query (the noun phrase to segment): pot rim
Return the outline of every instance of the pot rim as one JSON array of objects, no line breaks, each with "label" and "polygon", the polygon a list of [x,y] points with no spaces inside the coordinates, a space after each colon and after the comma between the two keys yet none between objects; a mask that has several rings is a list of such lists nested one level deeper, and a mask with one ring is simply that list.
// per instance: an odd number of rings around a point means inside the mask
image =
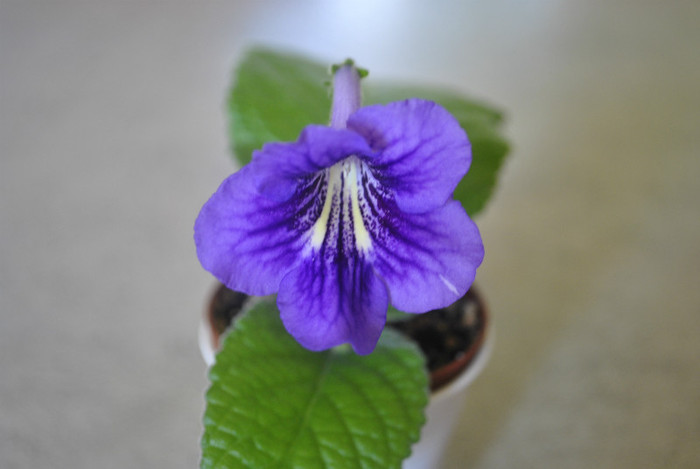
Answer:
[{"label": "pot rim", "polygon": [[463,375],[463,372],[471,367],[473,362],[478,358],[484,346],[487,335],[490,329],[490,317],[488,309],[482,297],[478,288],[473,285],[471,287],[459,301],[469,296],[476,305],[476,313],[482,326],[478,331],[478,334],[467,348],[451,362],[436,369],[430,372],[430,386],[432,394],[436,394],[444,388],[449,386]]},{"label": "pot rim", "polygon": [[494,346],[495,339],[491,324],[486,324],[484,328],[483,337],[479,344],[473,356],[454,378],[431,392],[431,399],[437,401],[445,399],[459,392],[467,387],[478,377],[485,367],[489,360]]}]

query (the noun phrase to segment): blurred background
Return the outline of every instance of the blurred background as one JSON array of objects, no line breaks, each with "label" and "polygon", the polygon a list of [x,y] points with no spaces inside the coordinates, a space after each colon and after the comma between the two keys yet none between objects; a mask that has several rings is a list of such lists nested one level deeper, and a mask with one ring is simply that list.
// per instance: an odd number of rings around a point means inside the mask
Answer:
[{"label": "blurred background", "polygon": [[214,281],[197,263],[191,227],[201,205],[234,168],[227,151],[224,99],[234,64],[248,45],[260,43],[295,50],[332,63],[351,56],[375,77],[449,86],[507,110],[507,134],[514,145],[493,200],[478,220],[488,253],[477,277],[494,317],[498,342],[490,364],[467,396],[467,405],[445,456],[444,468],[700,468],[700,218],[700,2],[616,1],[449,2],[395,1],[26,1],[0,0],[0,465],[4,468],[56,468],[195,467],[198,463],[206,374],[196,343],[198,320]]}]

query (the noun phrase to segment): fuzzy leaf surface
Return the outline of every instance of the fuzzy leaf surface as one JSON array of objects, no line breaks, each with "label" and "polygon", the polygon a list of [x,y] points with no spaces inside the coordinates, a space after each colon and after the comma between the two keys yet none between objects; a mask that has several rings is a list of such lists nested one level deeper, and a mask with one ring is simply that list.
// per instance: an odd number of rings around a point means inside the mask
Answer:
[{"label": "fuzzy leaf surface", "polygon": [[207,406],[204,419],[205,430],[202,442],[203,468],[373,468],[400,468],[402,460],[409,455],[411,445],[418,439],[424,420],[423,412],[428,399],[428,379],[422,354],[414,344],[393,331],[386,329],[374,353],[358,357],[348,346],[318,353],[310,352],[299,345],[284,329],[274,303],[262,302],[237,320],[210,372],[211,386],[206,396]]}]

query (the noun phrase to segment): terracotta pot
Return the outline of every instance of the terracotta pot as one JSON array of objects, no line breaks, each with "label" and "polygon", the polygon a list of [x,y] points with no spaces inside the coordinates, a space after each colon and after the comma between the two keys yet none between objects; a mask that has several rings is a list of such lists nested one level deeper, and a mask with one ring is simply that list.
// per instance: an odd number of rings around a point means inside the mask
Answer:
[{"label": "terracotta pot", "polygon": [[[450,434],[463,407],[465,391],[483,369],[490,355],[493,340],[487,308],[477,290],[473,286],[470,292],[448,309],[459,310],[460,316],[465,322],[475,322],[470,326],[471,334],[468,346],[463,350],[459,351],[452,361],[432,370],[430,376],[431,398],[426,410],[426,423],[421,432],[421,439],[413,446],[411,456],[404,461],[403,469],[431,469],[439,466],[439,461]],[[204,360],[208,366],[212,365],[223,334],[227,331],[234,317],[243,307],[247,299],[247,295],[230,290],[220,284],[215,291],[200,324],[199,335],[199,347]],[[420,316],[428,318],[432,312]]]}]

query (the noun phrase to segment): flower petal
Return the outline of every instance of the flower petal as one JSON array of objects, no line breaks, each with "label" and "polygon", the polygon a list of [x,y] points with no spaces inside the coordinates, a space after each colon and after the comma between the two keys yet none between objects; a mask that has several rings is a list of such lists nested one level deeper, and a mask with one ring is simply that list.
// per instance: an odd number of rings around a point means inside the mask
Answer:
[{"label": "flower petal", "polygon": [[471,146],[466,134],[454,117],[445,109],[433,102],[417,99],[410,99],[383,105],[374,105],[361,108],[348,119],[348,128],[362,135],[379,154],[366,160],[374,169],[382,184],[393,188],[397,203],[402,210],[417,213],[437,208],[448,200],[459,182],[467,171],[471,162]]},{"label": "flower petal", "polygon": [[307,232],[312,225],[315,214],[320,212],[323,201],[318,195],[323,185],[323,176],[309,176],[295,184],[293,193],[287,200],[277,201],[261,195],[254,184],[254,166],[248,165],[226,179],[203,207],[195,223],[195,242],[199,259],[202,265],[229,288],[253,295],[264,295],[276,292],[283,276],[300,261],[299,254],[308,238]]},{"label": "flower petal", "polygon": [[285,276],[280,285],[278,304],[284,325],[300,344],[311,350],[318,351],[349,342],[357,354],[368,354],[374,349],[385,324],[388,299],[386,287],[374,273],[371,266],[361,258],[349,258],[333,259],[319,254],[308,258],[305,262]]},{"label": "flower petal", "polygon": [[297,142],[285,143],[270,143],[254,153],[251,165],[255,166],[256,182],[260,191],[267,196],[279,200],[287,200],[294,192],[297,179],[320,171],[351,155],[369,155],[373,153],[365,140],[359,134],[343,129],[337,129],[316,125],[310,125],[303,130]]},{"label": "flower petal", "polygon": [[459,202],[451,201],[439,209],[423,214],[410,214],[400,213],[395,205],[393,211],[389,202],[385,207],[381,225],[372,233],[375,258],[373,264],[376,272],[385,282],[390,292],[391,302],[397,309],[407,312],[420,313],[447,306],[463,296],[470,287],[484,254],[483,245],[477,227],[469,218]]}]

